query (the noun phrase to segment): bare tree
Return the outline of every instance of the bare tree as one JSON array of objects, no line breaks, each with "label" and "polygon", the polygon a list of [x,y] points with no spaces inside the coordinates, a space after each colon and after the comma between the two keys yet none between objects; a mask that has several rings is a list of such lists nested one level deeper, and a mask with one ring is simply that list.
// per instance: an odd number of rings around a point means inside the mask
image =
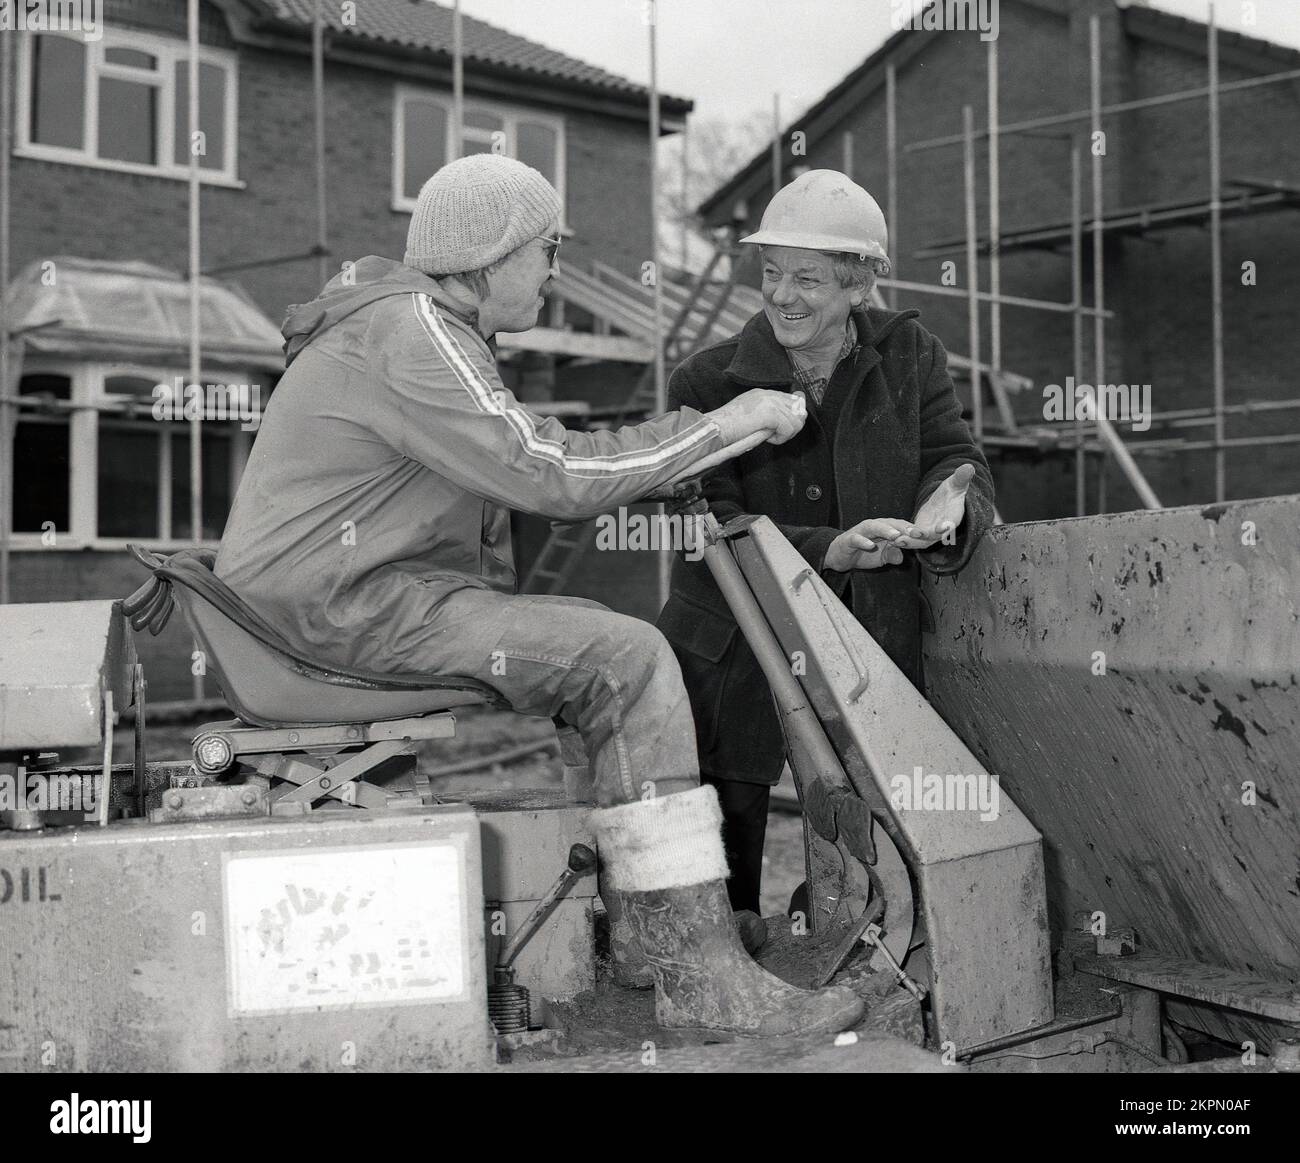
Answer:
[{"label": "bare tree", "polygon": [[713,118],[690,121],[685,171],[681,162],[682,138],[680,134],[664,140],[660,147],[661,185],[661,225],[665,254],[669,262],[679,266],[697,267],[701,254],[706,254],[712,245],[695,216],[698,205],[767,147],[772,132],[771,115],[756,111],[739,119]]}]

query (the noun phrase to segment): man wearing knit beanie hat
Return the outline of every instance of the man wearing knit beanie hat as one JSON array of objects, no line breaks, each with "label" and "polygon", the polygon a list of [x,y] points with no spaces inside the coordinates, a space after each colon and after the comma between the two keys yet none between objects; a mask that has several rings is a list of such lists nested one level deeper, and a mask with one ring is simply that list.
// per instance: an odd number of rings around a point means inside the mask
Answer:
[{"label": "man wearing knit beanie hat", "polygon": [[526,244],[530,240],[550,232],[560,224],[562,209],[558,192],[538,170],[503,155],[489,153],[469,155],[443,167],[422,186],[410,224],[404,263],[437,277],[486,267]]},{"label": "man wearing knit beanie hat", "polygon": [[744,441],[787,441],[803,426],[803,398],[784,391],[750,390],[708,414],[688,407],[617,431],[576,432],[521,405],[498,376],[488,339],[535,326],[559,242],[562,203],[542,174],[510,158],[485,153],[451,162],[425,183],[411,218],[404,264],[372,256],[347,265],[311,304],[292,308],[284,326],[287,366],[263,417],[222,541],[215,572],[305,655],[322,663],[385,674],[466,676],[492,686],[520,713],[561,718],[578,729],[588,752],[599,808],[591,814],[607,875],[607,903],[622,929],[623,977],[635,977],[635,955],[655,978],[659,1019],[666,1025],[716,1028],[754,1035],[842,1030],[861,1017],[862,1004],[850,990],[798,991],[764,972],[745,953],[727,900],[716,794],[700,786],[693,724],[679,666],[666,641],[652,625],[580,599],[517,594],[510,536],[510,509],[576,522],[633,502],[658,486],[738,453]]}]

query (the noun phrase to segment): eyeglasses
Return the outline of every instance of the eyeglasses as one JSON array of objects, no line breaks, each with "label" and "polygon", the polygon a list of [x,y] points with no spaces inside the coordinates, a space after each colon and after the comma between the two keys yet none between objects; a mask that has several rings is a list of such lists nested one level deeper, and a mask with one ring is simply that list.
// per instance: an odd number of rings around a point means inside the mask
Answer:
[{"label": "eyeglasses", "polygon": [[547,244],[544,248],[549,266],[554,266],[556,261],[558,251],[562,242],[562,237],[558,236],[553,238],[545,236],[535,236]]}]

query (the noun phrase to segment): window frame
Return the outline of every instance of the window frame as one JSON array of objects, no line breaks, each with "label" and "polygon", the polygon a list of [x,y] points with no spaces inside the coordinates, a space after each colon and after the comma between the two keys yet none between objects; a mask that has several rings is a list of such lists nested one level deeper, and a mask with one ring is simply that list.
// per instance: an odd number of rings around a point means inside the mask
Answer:
[{"label": "window frame", "polygon": [[[561,228],[567,231],[567,145],[565,119],[558,114],[537,111],[527,107],[474,98],[464,100],[464,112],[480,112],[501,118],[507,137],[507,151],[513,158],[517,151],[517,126],[520,121],[533,121],[553,129],[556,135],[556,187],[560,196],[563,218]],[[393,157],[391,210],[410,214],[415,208],[417,199],[404,194],[404,169],[405,106],[408,100],[415,99],[441,106],[447,115],[449,127],[453,112],[453,97],[443,91],[399,82],[394,88],[393,111]],[[451,160],[452,136],[448,131],[446,155],[443,164]],[[491,131],[475,130],[471,133],[483,134]]]},{"label": "window frame", "polygon": [[[16,80],[14,155],[92,168],[186,181],[189,176],[188,160],[177,163],[175,158],[176,66],[188,60],[188,42],[105,25],[103,38],[88,42],[77,36],[67,37],[85,47],[84,68],[83,148],[76,149],[33,141],[31,88],[35,37],[65,35],[57,32],[22,33]],[[98,157],[100,77],[153,85],[158,91],[157,165]],[[201,183],[244,189],[238,177],[238,54],[231,50],[200,45],[199,61],[222,69],[226,77],[224,109],[224,150],[220,168],[198,168]],[[154,81],[142,70],[105,61],[106,50],[117,48],[131,49],[149,54],[159,59]]]},{"label": "window frame", "polygon": [[[107,407],[116,397],[104,390],[107,379],[114,376],[135,376],[157,383],[171,383],[181,372],[175,367],[127,361],[84,362],[48,357],[26,357],[21,368],[19,380],[30,373],[66,376],[71,380],[70,409],[66,414],[69,426],[69,530],[56,531],[56,550],[122,550],[129,544],[140,544],[152,549],[172,550],[195,545],[193,539],[170,536],[100,537],[98,530],[99,448],[100,416],[119,421],[121,414]],[[256,433],[245,431],[237,419],[204,421],[204,425],[219,425],[231,439],[230,492],[232,503]],[[159,527],[167,531],[170,522],[172,479],[171,473],[160,473],[158,483]],[[202,372],[201,383],[253,382],[253,368]],[[15,551],[34,550],[48,551],[39,532],[11,532],[11,546]],[[171,467],[171,440],[162,439],[159,450],[160,465]],[[173,432],[188,425],[185,421],[158,422],[150,418],[141,421]],[[214,550],[219,547],[220,539],[205,539],[197,544]],[[16,410],[15,423],[21,423],[25,417],[21,405]]]}]

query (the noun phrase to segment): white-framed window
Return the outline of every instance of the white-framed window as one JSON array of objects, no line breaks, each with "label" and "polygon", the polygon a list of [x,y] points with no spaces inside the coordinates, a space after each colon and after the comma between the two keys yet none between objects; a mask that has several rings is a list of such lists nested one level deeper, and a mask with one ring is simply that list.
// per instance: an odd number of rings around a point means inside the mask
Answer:
[{"label": "white-framed window", "polygon": [[[95,42],[49,32],[24,34],[19,58],[15,152],[23,156],[121,171],[181,178],[188,176],[189,154],[188,111],[188,47],[186,42],[119,28],[105,27],[103,38]],[[200,130],[203,135],[199,160],[201,181],[237,185],[237,58],[235,52],[203,46],[200,50],[199,70]]]},{"label": "white-framed window", "polygon": [[[400,84],[395,89],[393,159],[393,209],[408,212],[413,211],[420,187],[436,170],[452,159],[452,100],[451,95]],[[461,155],[482,152],[501,152],[533,166],[551,181],[560,194],[562,205],[565,199],[565,135],[562,117],[475,99],[465,101]]]},{"label": "white-framed window", "polygon": [[[178,369],[130,364],[75,363],[30,357],[24,361],[15,428],[12,525],[14,548],[119,548],[132,541],[160,548],[193,543],[190,532],[190,422],[154,418],[155,386],[177,383]],[[217,546],[254,436],[237,419],[203,421],[202,427],[202,543]],[[221,383],[249,372],[204,376],[203,383]]]}]

